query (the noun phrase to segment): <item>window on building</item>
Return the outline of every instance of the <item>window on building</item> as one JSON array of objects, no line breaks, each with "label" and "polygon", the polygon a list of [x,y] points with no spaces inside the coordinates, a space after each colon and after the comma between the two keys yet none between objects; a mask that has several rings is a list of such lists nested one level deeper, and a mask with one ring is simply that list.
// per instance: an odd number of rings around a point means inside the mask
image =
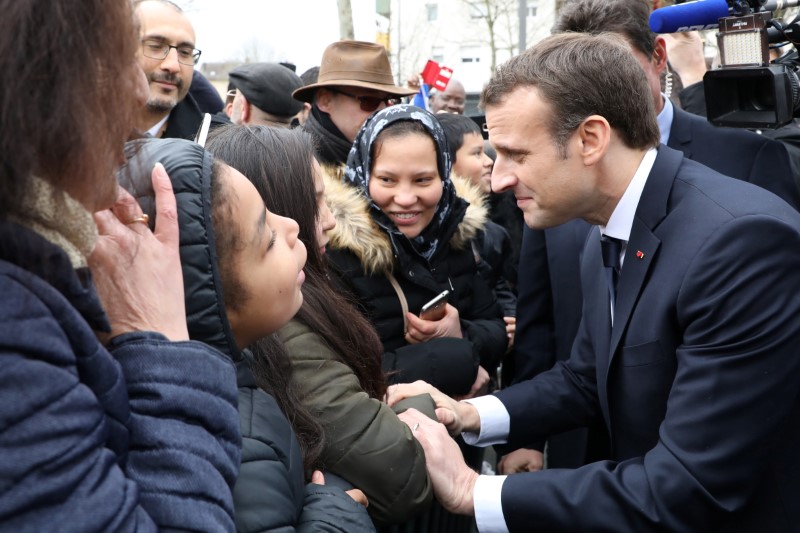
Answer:
[{"label": "window on building", "polygon": [[444,51],[443,47],[436,46],[432,48],[431,55],[431,59],[439,63],[443,63],[444,59]]},{"label": "window on building", "polygon": [[538,0],[529,0],[527,3],[527,17],[530,18],[534,18],[537,16],[538,6]]},{"label": "window on building", "polygon": [[487,5],[482,2],[470,2],[470,17],[473,19],[477,19],[486,18],[488,15]]},{"label": "window on building", "polygon": [[480,48],[476,46],[468,46],[466,47],[462,47],[461,52],[461,59],[462,63],[476,63],[480,62]]},{"label": "window on building", "polygon": [[438,18],[438,4],[434,3],[426,4],[427,20],[430,22],[436,21]]}]

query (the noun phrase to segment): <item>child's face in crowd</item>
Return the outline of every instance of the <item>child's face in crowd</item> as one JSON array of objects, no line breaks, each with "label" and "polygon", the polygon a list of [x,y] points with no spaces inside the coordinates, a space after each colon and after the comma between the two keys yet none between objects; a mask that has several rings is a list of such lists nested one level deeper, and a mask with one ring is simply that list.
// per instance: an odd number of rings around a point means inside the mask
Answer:
[{"label": "child's face in crowd", "polygon": [[491,186],[490,179],[493,162],[484,152],[484,143],[481,135],[474,133],[469,133],[464,136],[462,146],[456,153],[456,160],[453,166],[453,172],[457,175],[470,179],[473,184],[479,186],[485,194],[491,192]]},{"label": "child's face in crowd", "polygon": [[329,208],[325,198],[325,187],[321,168],[315,157],[312,161],[316,197],[318,208],[318,214],[316,226],[316,243],[323,255],[325,252],[326,246],[329,241],[327,232],[333,229],[336,225],[335,219]]},{"label": "child's face in crowd", "polygon": [[372,199],[406,237],[413,238],[419,235],[433,219],[443,191],[441,178],[438,171],[436,150],[433,139],[424,134],[412,134],[399,137],[388,137],[376,147],[371,178],[369,184],[369,193]]},{"label": "child's face in crowd", "polygon": [[233,309],[228,309],[228,317],[238,345],[242,348],[284,326],[300,309],[303,299],[301,288],[304,278],[303,268],[306,261],[306,248],[298,238],[299,228],[294,220],[276,215],[268,211],[259,193],[248,179],[231,167],[224,166],[220,177],[229,191],[230,213],[231,220],[224,230],[237,232],[240,245],[232,257],[220,258],[221,261],[233,261],[233,277],[239,285],[236,294],[243,294]]}]

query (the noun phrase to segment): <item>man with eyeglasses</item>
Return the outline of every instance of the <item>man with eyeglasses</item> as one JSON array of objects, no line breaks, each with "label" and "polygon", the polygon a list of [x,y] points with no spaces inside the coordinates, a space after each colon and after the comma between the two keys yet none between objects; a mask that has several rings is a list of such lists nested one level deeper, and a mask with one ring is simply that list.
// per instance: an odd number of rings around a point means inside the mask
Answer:
[{"label": "man with eyeglasses", "polygon": [[140,27],[141,43],[137,58],[148,80],[150,93],[146,106],[141,110],[137,123],[139,129],[156,137],[171,138],[193,138],[202,121],[202,113],[193,98],[188,93],[192,81],[194,66],[199,59],[201,52],[195,48],[195,33],[192,25],[179,6],[167,0],[139,0],[134,4]]},{"label": "man with eyeglasses", "polygon": [[323,54],[317,82],[297,89],[292,93],[295,99],[312,104],[311,112],[302,127],[318,140],[318,158],[322,164],[339,165],[345,163],[351,146],[359,130],[368,117],[375,111],[390,105],[403,96],[414,94],[414,90],[395,85],[391,68],[385,48],[377,43],[344,40],[336,42],[328,46]]}]

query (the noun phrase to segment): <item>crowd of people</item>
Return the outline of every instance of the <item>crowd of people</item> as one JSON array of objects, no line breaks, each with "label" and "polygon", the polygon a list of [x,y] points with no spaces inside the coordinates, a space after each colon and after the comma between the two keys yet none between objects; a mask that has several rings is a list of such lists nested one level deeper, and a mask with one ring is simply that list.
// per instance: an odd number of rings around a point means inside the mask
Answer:
[{"label": "crowd of people", "polygon": [[[648,0],[567,0],[550,35],[497,68],[480,93],[486,128],[465,114],[465,87],[454,79],[422,108],[408,103],[417,86],[396,84],[384,46],[345,39],[328,45],[316,67],[298,76],[290,63],[251,63],[232,69],[225,99],[194,68],[201,56],[192,23],[171,0],[1,0],[0,68],[9,75],[0,86],[0,352],[5,363],[0,378],[0,531],[296,531],[357,532],[658,531],[782,532],[800,529],[800,356],[800,221],[796,147],[776,136],[715,127],[663,94],[662,79],[677,40],[650,32]],[[703,81],[686,67],[685,94],[696,94]]]}]

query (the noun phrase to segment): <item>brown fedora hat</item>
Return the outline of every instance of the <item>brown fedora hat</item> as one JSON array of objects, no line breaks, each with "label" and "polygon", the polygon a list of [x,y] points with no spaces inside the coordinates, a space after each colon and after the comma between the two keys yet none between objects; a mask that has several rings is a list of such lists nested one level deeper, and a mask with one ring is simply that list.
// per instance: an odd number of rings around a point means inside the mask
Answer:
[{"label": "brown fedora hat", "polygon": [[311,103],[315,89],[330,86],[358,87],[375,90],[398,96],[406,96],[417,93],[417,91],[395,85],[387,52],[383,46],[375,43],[349,40],[342,40],[331,44],[325,50],[323,54],[317,83],[311,84],[297,89],[291,94],[295,99]]}]

